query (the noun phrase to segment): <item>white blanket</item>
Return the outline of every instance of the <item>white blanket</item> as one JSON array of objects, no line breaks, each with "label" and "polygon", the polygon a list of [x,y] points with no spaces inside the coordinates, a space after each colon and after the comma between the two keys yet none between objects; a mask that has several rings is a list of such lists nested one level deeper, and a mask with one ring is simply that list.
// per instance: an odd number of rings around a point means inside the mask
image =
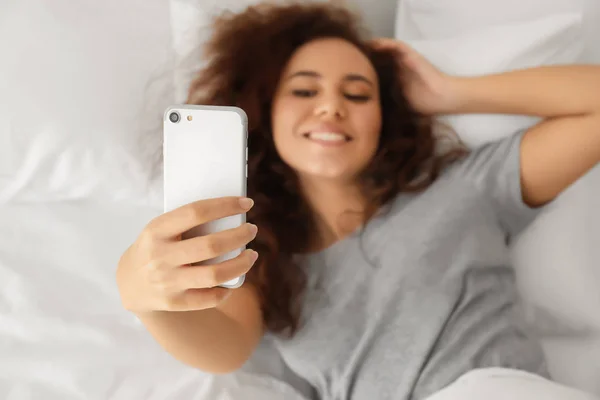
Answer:
[{"label": "white blanket", "polygon": [[598,400],[595,396],[558,384],[537,376],[521,371],[497,368],[475,370],[464,375],[451,385],[439,392],[431,396],[426,400],[543,400]]}]

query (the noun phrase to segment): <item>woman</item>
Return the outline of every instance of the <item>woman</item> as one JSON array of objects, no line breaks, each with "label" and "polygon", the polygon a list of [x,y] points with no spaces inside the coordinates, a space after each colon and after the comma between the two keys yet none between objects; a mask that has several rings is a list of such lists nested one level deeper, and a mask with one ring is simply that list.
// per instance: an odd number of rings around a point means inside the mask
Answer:
[{"label": "woman", "polygon": [[[249,199],[230,198],[199,201],[160,216],[150,222],[119,262],[117,279],[124,306],[136,314],[159,343],[178,360],[213,374],[234,371],[248,360],[264,334],[271,333],[286,363],[315,388],[316,396],[323,399],[419,399],[439,390],[466,372],[478,367],[506,367],[546,375],[544,360],[539,346],[529,337],[515,312],[516,289],[507,254],[507,239],[519,234],[547,204],[600,161],[600,68],[587,66],[538,68],[485,77],[461,78],[444,75],[410,48],[392,40],[367,41],[356,18],[341,7],[318,5],[259,6],[219,19],[207,51],[211,60],[190,88],[189,103],[235,105],[245,110],[249,119]],[[500,113],[538,115],[546,120],[528,130],[465,155],[458,147],[442,153],[432,132],[431,114]],[[205,222],[245,211],[251,224],[213,235],[181,241],[180,233]],[[215,266],[195,267],[186,266],[248,244],[250,248],[236,258]],[[247,283],[240,289],[228,290],[216,286],[248,271]]]}]

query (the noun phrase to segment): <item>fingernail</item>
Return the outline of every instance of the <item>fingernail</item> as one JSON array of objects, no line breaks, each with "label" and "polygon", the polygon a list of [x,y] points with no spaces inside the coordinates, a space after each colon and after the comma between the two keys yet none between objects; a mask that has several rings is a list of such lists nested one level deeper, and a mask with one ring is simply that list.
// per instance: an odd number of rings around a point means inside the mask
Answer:
[{"label": "fingernail", "polygon": [[239,203],[244,210],[248,210],[253,206],[254,202],[252,199],[248,198],[241,198],[239,201]]},{"label": "fingernail", "polygon": [[256,234],[258,230],[258,227],[256,225],[249,223],[248,224],[249,229],[252,234]]},{"label": "fingernail", "polygon": [[252,250],[250,250],[250,257],[252,262],[255,262],[256,261],[258,257],[258,253],[256,251]]}]

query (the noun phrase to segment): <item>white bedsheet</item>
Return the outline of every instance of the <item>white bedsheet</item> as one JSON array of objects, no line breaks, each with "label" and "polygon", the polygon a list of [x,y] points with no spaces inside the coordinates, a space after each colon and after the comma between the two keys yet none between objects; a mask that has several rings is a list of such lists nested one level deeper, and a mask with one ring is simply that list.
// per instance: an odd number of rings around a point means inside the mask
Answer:
[{"label": "white bedsheet", "polygon": [[0,400],[67,400],[76,399],[97,400],[199,399],[204,374],[186,367],[173,360],[155,344],[133,316],[122,309],[115,284],[114,273],[120,254],[150,218],[161,210],[117,203],[99,204],[84,201],[68,203],[26,204],[1,204],[0,212]]}]

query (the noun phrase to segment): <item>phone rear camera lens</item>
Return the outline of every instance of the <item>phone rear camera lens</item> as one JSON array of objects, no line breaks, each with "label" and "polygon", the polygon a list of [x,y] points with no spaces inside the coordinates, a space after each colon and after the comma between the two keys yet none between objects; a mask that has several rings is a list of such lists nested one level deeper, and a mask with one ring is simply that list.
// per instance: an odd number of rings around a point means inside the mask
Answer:
[{"label": "phone rear camera lens", "polygon": [[169,114],[169,119],[172,123],[176,123],[180,121],[180,116],[177,112],[173,112]]}]

